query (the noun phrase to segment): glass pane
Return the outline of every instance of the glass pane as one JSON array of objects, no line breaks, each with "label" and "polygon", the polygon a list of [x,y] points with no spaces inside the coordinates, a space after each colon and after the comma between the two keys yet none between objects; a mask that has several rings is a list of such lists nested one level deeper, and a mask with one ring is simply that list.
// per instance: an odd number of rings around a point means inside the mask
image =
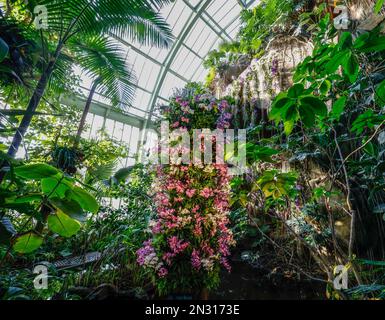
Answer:
[{"label": "glass pane", "polygon": [[[225,39],[234,39],[239,29],[239,17],[242,7],[237,0],[212,0],[209,5],[195,21],[195,25],[189,25],[193,18],[205,2],[201,0],[178,0],[162,8],[160,12],[169,24],[175,37],[175,42],[167,49],[160,49],[155,47],[141,45],[132,41],[127,37],[113,37],[126,55],[127,64],[131,66],[136,76],[136,87],[135,97],[131,107],[122,112],[126,114],[146,119],[152,102],[155,105],[167,103],[168,98],[173,92],[174,88],[179,88],[185,85],[184,79],[194,81],[203,81],[208,73],[202,66],[203,61],[208,52],[216,47]],[[122,139],[130,148],[130,162],[134,161],[132,157],[136,152],[138,142],[141,136],[139,129],[118,121],[113,120],[107,118],[105,122],[106,129],[112,137],[118,140]],[[104,121],[102,116],[89,114],[86,122],[92,126],[83,132],[84,137],[96,137],[98,131],[102,128]],[[74,71],[81,76],[82,95],[87,96],[93,81],[79,68]],[[95,101],[99,101],[108,107],[111,105],[110,101],[99,94],[95,94]],[[173,59],[170,64],[170,70],[166,69],[165,61],[169,62],[172,53]],[[188,35],[183,39],[177,39],[188,29]],[[164,81],[159,82],[160,76],[164,71],[165,75]],[[152,119],[156,119],[159,115],[155,111],[152,115]],[[124,160],[120,165],[126,165]],[[97,114],[104,114],[98,110]]]},{"label": "glass pane", "polygon": [[175,88],[179,88],[184,86],[185,82],[184,82],[180,79],[174,76],[173,74],[169,73],[168,73],[165,78],[165,80],[160,91],[160,95],[163,97],[170,97],[172,94]]},{"label": "glass pane", "polygon": [[90,137],[91,138],[97,138],[99,134],[99,131],[102,129],[104,121],[103,117],[96,115],[95,115],[91,130]]}]

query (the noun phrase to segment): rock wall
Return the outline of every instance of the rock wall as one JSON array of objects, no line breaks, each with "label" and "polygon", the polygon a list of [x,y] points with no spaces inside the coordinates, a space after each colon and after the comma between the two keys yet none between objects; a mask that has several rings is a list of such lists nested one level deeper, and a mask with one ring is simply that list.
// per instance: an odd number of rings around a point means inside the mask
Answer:
[{"label": "rock wall", "polygon": [[375,28],[379,24],[384,21],[385,17],[385,9],[382,9],[379,14],[374,13],[374,7],[376,3],[376,0],[346,0],[342,2],[344,2],[348,9],[349,18],[356,26],[357,30],[364,30],[369,31]]},{"label": "rock wall", "polygon": [[269,43],[266,49],[266,53],[259,59],[254,59],[244,72],[226,88],[216,87],[217,97],[232,96],[237,100],[239,108],[233,111],[237,118],[239,127],[247,127],[255,125],[260,117],[266,117],[266,112],[270,107],[272,99],[280,92],[288,89],[292,84],[292,75],[295,68],[305,57],[311,54],[313,47],[308,41],[297,37],[286,35],[278,35]]}]

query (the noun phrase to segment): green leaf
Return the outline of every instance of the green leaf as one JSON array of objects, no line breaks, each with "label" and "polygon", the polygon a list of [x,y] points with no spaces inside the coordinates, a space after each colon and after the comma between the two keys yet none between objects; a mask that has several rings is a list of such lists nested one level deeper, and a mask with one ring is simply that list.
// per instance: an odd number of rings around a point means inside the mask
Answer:
[{"label": "green leaf", "polygon": [[284,122],[284,131],[286,135],[290,135],[294,128],[295,122],[293,120],[289,120]]},{"label": "green leaf", "polygon": [[289,98],[293,98],[295,99],[301,96],[305,89],[303,85],[304,84],[295,84],[295,85],[291,87],[288,91],[288,96]]},{"label": "green leaf", "polygon": [[133,166],[129,166],[131,167],[122,168],[117,171],[114,175],[113,177],[115,178],[118,183],[125,181],[128,178],[134,167]]},{"label": "green leaf", "polygon": [[291,120],[296,121],[298,118],[298,111],[296,106],[293,102],[293,104],[291,104],[284,110],[283,111],[282,119],[285,121],[287,120]]},{"label": "green leaf", "polygon": [[325,79],[327,80],[324,80],[321,84],[319,88],[321,94],[323,95],[327,95],[330,90],[332,85],[330,80]]},{"label": "green leaf", "polygon": [[295,124],[299,117],[297,107],[295,103],[295,100],[290,100],[281,111],[282,113],[281,117],[284,123],[284,130],[286,135],[290,135],[293,129]]},{"label": "green leaf", "polygon": [[375,156],[379,153],[377,152],[376,151],[375,147],[373,143],[369,142],[370,143],[367,143],[363,149],[364,152],[373,157],[377,157]]},{"label": "green leaf", "polygon": [[346,49],[352,46],[353,38],[352,39],[352,34],[349,32],[343,32],[340,37],[338,45],[338,47],[342,50]]},{"label": "green leaf", "polygon": [[374,11],[377,15],[380,12],[384,4],[385,0],[377,0],[377,1],[374,8]]},{"label": "green leaf", "polygon": [[271,156],[278,154],[279,154],[279,151],[265,146],[257,146],[257,149],[255,150],[254,151],[255,156],[261,159],[266,159],[264,160],[270,159],[271,161]]},{"label": "green leaf", "polygon": [[353,83],[356,81],[359,73],[359,63],[355,55],[351,52],[350,51],[348,58],[343,61],[343,69],[344,73],[348,76],[350,82]]},{"label": "green leaf", "polygon": [[247,143],[246,146],[247,151],[247,155],[252,158],[253,161],[258,160],[260,161],[272,163],[273,161],[271,157],[279,153],[279,151],[265,146],[261,146],[251,143]]},{"label": "green leaf", "polygon": [[277,124],[280,120],[281,120],[285,121],[292,117],[294,112],[296,109],[296,105],[295,100],[290,99],[282,108],[278,110],[279,114],[275,116],[275,120]]},{"label": "green leaf", "polygon": [[74,235],[80,230],[81,226],[81,224],[64,213],[59,210],[55,215],[50,215],[48,218],[48,226],[50,230],[64,237],[70,237]]},{"label": "green leaf", "polygon": [[74,200],[79,203],[81,207],[85,210],[96,214],[99,208],[99,204],[93,196],[83,189],[79,187],[75,186],[70,193],[70,198]]},{"label": "green leaf", "polygon": [[229,160],[234,158],[236,148],[235,150],[235,143],[228,143],[230,144],[226,144],[226,147],[224,159],[225,161],[229,161]]},{"label": "green leaf", "polygon": [[49,201],[50,202],[52,206],[66,214],[72,218],[82,222],[86,221],[87,217],[83,210],[79,204],[79,203],[74,200],[61,199],[57,197],[53,197],[55,198],[50,198]]},{"label": "green leaf", "polygon": [[299,107],[299,110],[301,119],[305,125],[306,127],[310,128],[314,126],[315,120],[315,114],[313,111],[311,106],[305,104],[301,104]]},{"label": "green leaf", "polygon": [[326,64],[325,68],[327,72],[331,74],[336,72],[339,66],[343,64],[349,57],[350,50],[346,49],[332,56],[331,60]]},{"label": "green leaf", "polygon": [[1,206],[3,209],[5,208],[14,210],[18,212],[18,213],[22,213],[27,215],[32,216],[36,213],[35,207],[29,203],[5,203],[1,204]]},{"label": "green leaf", "polygon": [[41,180],[41,179],[54,176],[60,172],[55,168],[49,165],[42,163],[35,163],[37,164],[32,164],[20,166],[15,168],[14,171],[16,175],[22,178],[26,179]]},{"label": "green leaf", "polygon": [[[330,22],[330,13],[327,13],[319,22],[319,26],[321,29],[322,30],[326,30],[326,29],[328,26]],[[325,6],[326,8],[326,4],[325,2]]]},{"label": "green leaf", "polygon": [[33,232],[29,232],[16,238],[14,245],[13,243],[13,248],[16,252],[21,253],[29,253],[34,251],[38,249],[41,245],[43,241],[43,238]]},{"label": "green leaf", "polygon": [[338,120],[343,112],[346,104],[347,99],[348,98],[344,96],[342,97],[341,97],[335,101],[332,107],[332,112],[331,112],[334,118],[335,118]]},{"label": "green leaf", "polygon": [[63,198],[67,195],[66,194],[67,191],[72,189],[73,187],[71,183],[65,178],[61,180],[56,177],[52,177],[50,178],[46,178],[41,180],[41,185],[43,193],[50,196],[51,197],[56,197]]},{"label": "green leaf", "polygon": [[285,95],[283,95],[282,94],[277,96],[272,105],[271,110],[269,113],[269,119],[272,121],[280,121],[282,118],[282,110],[287,108],[292,102],[293,104],[293,100],[287,97],[285,93]]},{"label": "green leaf", "polygon": [[317,97],[313,96],[306,96],[302,98],[301,97],[300,104],[303,105],[307,106],[306,105],[310,106],[315,114],[319,116],[326,116],[328,111],[325,103]]},{"label": "green leaf", "polygon": [[251,48],[256,51],[259,49],[262,43],[262,40],[259,38],[254,38],[251,42]]},{"label": "green leaf", "polygon": [[385,79],[384,81],[380,83],[376,90],[376,92],[375,99],[377,104],[382,107],[383,106],[385,105]]},{"label": "green leaf", "polygon": [[370,39],[370,40],[366,42],[363,46],[359,48],[360,51],[366,53],[380,52],[385,50],[385,37],[378,37],[376,38]]},{"label": "green leaf", "polygon": [[43,200],[42,199],[42,195],[40,194],[30,194],[26,195],[9,199],[6,200],[7,203],[15,203],[19,204],[24,203],[29,203],[39,201]]},{"label": "green leaf", "polygon": [[354,43],[354,47],[355,49],[359,49],[365,46],[368,41],[368,40],[370,37],[370,33],[364,33],[358,37],[355,41]]},{"label": "green leaf", "polygon": [[280,173],[276,170],[270,170],[264,172],[262,176],[258,179],[257,183],[258,183],[266,198],[272,197],[276,200],[284,195],[288,195],[292,191],[297,179],[297,175],[293,172],[285,173]]},{"label": "green leaf", "polygon": [[385,115],[375,113],[370,109],[359,115],[356,119],[352,124],[352,129],[351,127],[352,132],[356,133],[357,134],[361,134],[366,128],[371,129],[373,129],[376,125],[380,125],[384,120],[385,122]]}]

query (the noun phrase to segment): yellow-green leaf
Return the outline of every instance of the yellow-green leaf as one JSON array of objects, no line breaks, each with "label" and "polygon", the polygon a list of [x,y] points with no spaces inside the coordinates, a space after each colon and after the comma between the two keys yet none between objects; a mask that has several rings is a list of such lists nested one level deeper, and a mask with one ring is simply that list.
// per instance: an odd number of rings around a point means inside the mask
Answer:
[{"label": "yellow-green leaf", "polygon": [[58,210],[56,214],[54,215],[50,215],[48,218],[48,225],[49,229],[58,234],[64,237],[70,237],[76,234],[80,229],[81,228],[81,224],[64,213],[59,210]]},{"label": "yellow-green leaf", "polygon": [[41,245],[43,241],[43,238],[33,232],[29,232],[16,238],[14,245],[13,243],[13,248],[16,252],[21,253],[29,253],[34,251],[38,249]]},{"label": "yellow-green leaf", "polygon": [[70,194],[70,196],[73,200],[77,201],[84,210],[94,213],[98,213],[97,212],[99,208],[99,205],[95,198],[89,193],[83,189],[79,187],[75,186]]},{"label": "yellow-green leaf", "polygon": [[22,178],[27,179],[39,180],[45,178],[49,177],[54,176],[60,172],[55,168],[49,165],[42,163],[35,163],[37,164],[32,164],[20,166],[15,168],[14,171],[16,175]]}]

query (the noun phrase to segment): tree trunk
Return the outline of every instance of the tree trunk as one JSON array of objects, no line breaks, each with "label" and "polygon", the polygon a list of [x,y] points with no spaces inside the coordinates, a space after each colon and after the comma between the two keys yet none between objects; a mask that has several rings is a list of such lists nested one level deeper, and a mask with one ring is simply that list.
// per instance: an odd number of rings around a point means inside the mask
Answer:
[{"label": "tree trunk", "polygon": [[54,69],[57,59],[61,52],[62,48],[62,44],[59,44],[57,48],[53,57],[48,64],[47,67],[42,75],[34,92],[27,107],[26,112],[13,139],[12,143],[8,151],[8,155],[13,158],[16,154],[20,146],[22,140],[31,122],[33,115],[37,108],[43,95],[48,83],[50,77]]},{"label": "tree trunk", "polygon": [[[59,43],[57,47],[53,57],[49,62],[46,68],[41,76],[36,88],[30,100],[26,110],[26,114],[24,115],[20,124],[13,138],[13,140],[10,146],[7,154],[12,158],[14,158],[21,144],[23,138],[31,122],[33,116],[38,106],[46,88],[50,77],[54,69],[57,59],[59,56],[63,47],[63,43]],[[0,171],[0,184],[5,176],[5,171]],[[3,167],[4,163],[0,166]]]},{"label": "tree trunk", "polygon": [[80,141],[82,132],[83,132],[86,120],[87,115],[88,115],[93,98],[94,94],[96,90],[97,84],[99,82],[95,81],[90,91],[87,101],[85,105],[80,123],[78,129],[74,145],[75,149],[77,147]]}]

